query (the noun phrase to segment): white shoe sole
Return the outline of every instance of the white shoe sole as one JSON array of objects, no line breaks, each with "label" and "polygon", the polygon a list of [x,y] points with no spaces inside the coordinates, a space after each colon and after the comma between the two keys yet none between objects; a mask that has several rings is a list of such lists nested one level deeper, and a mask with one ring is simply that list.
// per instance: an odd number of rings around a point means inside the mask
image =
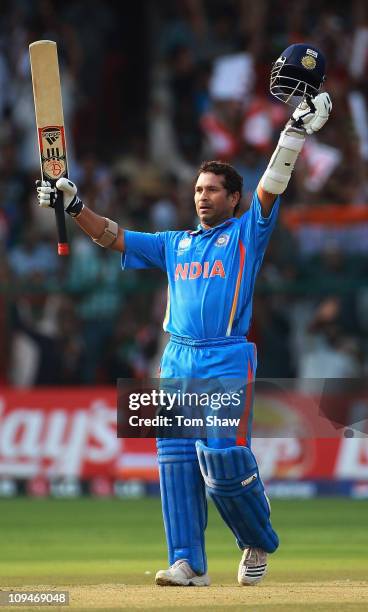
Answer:
[{"label": "white shoe sole", "polygon": [[195,576],[191,578],[187,579],[176,579],[172,576],[168,576],[165,571],[159,571],[156,575],[155,580],[155,584],[159,586],[191,586],[204,587],[210,585],[210,579],[206,576]]}]

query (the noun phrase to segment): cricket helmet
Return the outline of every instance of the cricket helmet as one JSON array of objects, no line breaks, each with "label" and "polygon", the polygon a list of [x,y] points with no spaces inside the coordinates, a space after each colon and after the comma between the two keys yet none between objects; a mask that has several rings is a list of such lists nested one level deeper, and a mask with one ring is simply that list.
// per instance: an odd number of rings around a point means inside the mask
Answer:
[{"label": "cricket helmet", "polygon": [[283,51],[272,67],[270,79],[270,91],[275,97],[289,105],[296,107],[304,99],[310,99],[316,96],[326,78],[325,73],[325,59],[320,50],[311,45],[305,44],[293,44]]}]

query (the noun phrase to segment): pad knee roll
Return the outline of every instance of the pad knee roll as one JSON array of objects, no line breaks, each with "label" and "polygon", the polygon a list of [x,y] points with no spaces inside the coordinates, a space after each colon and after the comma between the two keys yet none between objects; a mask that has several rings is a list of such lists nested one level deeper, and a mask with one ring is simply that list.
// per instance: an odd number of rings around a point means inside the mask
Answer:
[{"label": "pad knee roll", "polygon": [[270,508],[259,473],[255,458],[250,449],[240,446],[224,449],[213,449],[208,447],[201,442],[197,442],[196,447],[201,470],[209,495],[213,500],[219,512],[226,523],[235,535],[239,548],[243,549],[249,546],[262,548],[266,552],[272,553],[277,549],[279,541],[277,535],[270,524]]}]

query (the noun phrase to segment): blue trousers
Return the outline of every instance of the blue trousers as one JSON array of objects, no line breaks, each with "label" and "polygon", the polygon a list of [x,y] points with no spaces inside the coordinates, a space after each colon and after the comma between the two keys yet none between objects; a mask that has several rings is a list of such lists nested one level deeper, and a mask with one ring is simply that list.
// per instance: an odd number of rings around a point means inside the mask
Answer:
[{"label": "blue trousers", "polygon": [[[187,559],[192,568],[199,573],[205,573],[207,569],[204,536],[207,520],[207,505],[204,480],[202,476],[195,446],[196,438],[158,439],[157,443],[163,515],[167,542],[169,566],[179,559]],[[226,379],[238,381],[240,387],[254,380],[257,362],[255,345],[240,337],[230,337],[196,341],[172,336],[164,352],[161,362],[161,379],[214,379],[224,382],[226,387]],[[217,437],[213,428],[204,441],[210,448],[226,448],[241,444],[250,447],[253,406],[252,388],[249,384],[245,394],[240,437],[228,436]]]}]

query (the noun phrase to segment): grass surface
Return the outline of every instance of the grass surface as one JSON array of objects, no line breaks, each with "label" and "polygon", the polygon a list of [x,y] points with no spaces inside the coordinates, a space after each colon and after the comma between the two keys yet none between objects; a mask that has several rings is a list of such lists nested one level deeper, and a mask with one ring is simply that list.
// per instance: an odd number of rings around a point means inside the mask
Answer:
[{"label": "grass surface", "polygon": [[[270,558],[269,576],[261,586],[251,589],[236,587],[236,573],[240,555],[234,543],[232,535],[222,522],[212,504],[209,509],[209,525],[207,531],[207,548],[210,575],[214,586],[209,589],[160,589],[152,586],[155,571],[167,567],[166,554],[159,499],[129,500],[108,499],[46,500],[20,498],[0,501],[0,587],[22,587],[26,585],[75,586],[78,602],[88,598],[88,589],[83,585],[96,585],[95,610],[117,609],[106,600],[106,607],[98,607],[99,584],[103,593],[110,593],[112,602],[126,588],[128,598],[133,598],[125,609],[136,609],[135,602],[142,610],[158,609],[156,604],[166,592],[180,592],[174,606],[192,610],[221,609],[224,605],[232,610],[241,609],[240,593],[262,593],[267,599],[252,604],[252,609],[293,610],[335,610],[339,602],[339,588],[345,593],[351,591],[352,597],[340,606],[341,610],[368,610],[368,599],[360,600],[368,574],[368,502],[337,499],[274,501],[272,505],[273,523],[280,536],[281,543],[279,551]],[[308,593],[322,583],[330,586],[335,594],[329,602],[308,600]],[[286,591],[305,594],[305,602],[301,594],[297,607],[285,597],[285,601],[278,602],[283,596],[283,584]],[[205,594],[207,603],[213,598],[211,606],[207,608],[201,600],[189,601],[196,591]],[[166,608],[162,600],[159,607],[161,612]],[[265,596],[268,587],[271,600]],[[174,609],[171,601],[167,609]]]}]

